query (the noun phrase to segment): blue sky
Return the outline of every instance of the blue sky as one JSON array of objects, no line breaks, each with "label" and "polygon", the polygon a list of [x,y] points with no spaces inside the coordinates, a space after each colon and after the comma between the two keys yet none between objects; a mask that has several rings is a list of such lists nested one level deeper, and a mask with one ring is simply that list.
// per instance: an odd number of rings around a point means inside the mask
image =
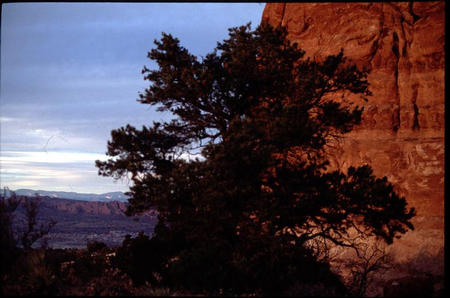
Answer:
[{"label": "blue sky", "polygon": [[9,3],[2,5],[1,28],[0,143],[0,186],[15,190],[21,188],[98,193],[128,190],[128,182],[98,176],[94,161],[98,159],[106,159],[105,153],[111,130],[130,124],[138,127],[150,124],[154,121],[167,119],[168,115],[158,113],[151,107],[137,103],[138,93],[148,87],[148,81],[144,81],[141,72],[144,65],[150,68],[156,67],[147,57],[147,52],[154,47],[153,40],[161,38],[161,32],[172,33],[192,54],[204,56],[228,35],[228,28],[243,25],[250,21],[254,27],[259,25],[264,7],[264,3]]}]

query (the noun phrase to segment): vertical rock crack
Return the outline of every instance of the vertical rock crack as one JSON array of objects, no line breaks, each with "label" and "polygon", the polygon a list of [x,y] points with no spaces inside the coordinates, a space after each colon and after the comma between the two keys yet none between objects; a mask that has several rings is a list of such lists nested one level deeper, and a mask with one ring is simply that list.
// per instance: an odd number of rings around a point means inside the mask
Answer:
[{"label": "vertical rock crack", "polygon": [[418,89],[419,85],[417,83],[412,86],[413,91],[412,94],[412,99],[411,99],[413,106],[414,113],[413,118],[413,122],[412,129],[415,130],[421,129],[420,128],[418,117],[419,111],[416,101],[417,103]]},{"label": "vertical rock crack", "polygon": [[399,100],[400,96],[399,91],[399,63],[400,59],[399,50],[399,40],[398,36],[396,32],[394,32],[393,35],[393,40],[392,51],[395,57],[396,61],[394,72],[395,80],[395,88],[397,105],[394,109],[392,117],[392,128],[394,132],[397,132],[400,127],[400,105]]}]

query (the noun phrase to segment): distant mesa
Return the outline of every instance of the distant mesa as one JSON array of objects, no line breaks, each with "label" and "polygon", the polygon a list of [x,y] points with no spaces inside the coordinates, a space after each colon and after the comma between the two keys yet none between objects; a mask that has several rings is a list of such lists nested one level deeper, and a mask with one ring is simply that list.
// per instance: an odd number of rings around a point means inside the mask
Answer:
[{"label": "distant mesa", "polygon": [[[49,247],[54,248],[85,248],[87,241],[95,240],[103,242],[109,246],[120,246],[126,234],[134,237],[141,231],[148,235],[152,235],[153,229],[157,222],[157,214],[156,210],[150,210],[142,214],[130,217],[125,214],[128,203],[116,200],[127,198],[122,192],[102,194],[82,194],[71,192],[58,192],[24,189],[19,189],[14,192],[21,196],[33,196],[37,194],[40,198],[40,202],[37,217],[38,224],[44,224],[51,219],[55,220],[56,224],[45,238]],[[19,206],[14,214],[13,221],[13,230],[21,234],[26,228],[27,224],[24,206]],[[39,247],[40,243],[36,242],[34,247]],[[106,199],[107,195],[112,199]],[[11,191],[5,195],[10,195]],[[68,196],[75,199],[66,198]]]}]

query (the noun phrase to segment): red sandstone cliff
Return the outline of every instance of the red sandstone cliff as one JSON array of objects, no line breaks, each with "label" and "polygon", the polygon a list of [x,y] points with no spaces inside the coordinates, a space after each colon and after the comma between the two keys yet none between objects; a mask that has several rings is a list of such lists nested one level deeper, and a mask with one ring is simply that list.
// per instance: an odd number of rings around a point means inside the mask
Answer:
[{"label": "red sandstone cliff", "polygon": [[[47,197],[40,197],[40,203],[42,209],[47,209],[51,212],[58,211],[62,211],[68,214],[89,214],[103,216],[125,216],[125,212],[127,208],[127,203],[123,202],[115,201],[108,202],[92,201],[86,201],[66,199]],[[152,216],[157,214],[155,210],[151,209],[140,215],[145,216]]]},{"label": "red sandstone cliff", "polygon": [[289,39],[298,43],[300,48],[306,51],[306,55],[315,59],[322,59],[329,54],[337,54],[342,47],[344,54],[360,67],[365,67],[371,71],[368,78],[373,95],[365,102],[356,97],[349,100],[365,108],[361,125],[344,138],[339,150],[333,152],[333,165],[345,169],[351,165],[370,164],[377,176],[387,176],[397,189],[418,212],[413,222],[416,227],[415,231],[409,232],[393,245],[392,250],[398,261],[404,261],[424,253],[435,255],[443,248],[444,228],[444,43],[444,2],[385,3],[268,3],[261,19],[273,25],[282,25],[287,27]]},{"label": "red sandstone cliff", "polygon": [[122,202],[115,201],[109,202],[100,202],[94,201],[94,202],[74,200],[53,198],[47,197],[42,197],[41,200],[42,207],[47,207],[61,211],[73,214],[81,213],[85,213],[99,215],[115,215],[124,216],[124,213],[127,207],[126,203]]}]

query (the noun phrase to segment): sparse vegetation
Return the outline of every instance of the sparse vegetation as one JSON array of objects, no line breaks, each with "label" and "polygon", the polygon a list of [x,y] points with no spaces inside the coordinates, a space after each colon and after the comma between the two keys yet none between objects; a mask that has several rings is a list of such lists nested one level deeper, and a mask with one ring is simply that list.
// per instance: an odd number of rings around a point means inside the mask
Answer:
[{"label": "sparse vegetation", "polygon": [[37,215],[39,211],[40,201],[39,197],[22,197],[22,204],[25,210],[26,222],[26,228],[23,232],[20,238],[23,249],[30,250],[33,244],[38,240],[47,235],[52,228],[57,222],[52,219],[50,219],[48,223],[41,223],[38,227],[37,219]]},{"label": "sparse vegetation", "polygon": [[[43,259],[44,250],[32,250],[32,244],[46,235],[56,223],[51,219],[49,223],[37,225],[37,216],[39,209],[39,199],[36,197],[19,197],[13,192],[7,197],[8,190],[5,188],[3,193],[0,197],[0,220],[2,232],[1,253],[2,268],[0,277],[2,282],[15,281],[12,287],[17,288],[25,294],[49,294],[54,280]],[[25,230],[20,233],[16,233],[13,228],[13,222],[14,212],[20,207],[25,208],[25,217],[26,226]],[[4,292],[5,288],[3,286],[1,291]]]},{"label": "sparse vegetation", "polygon": [[0,278],[3,279],[5,275],[10,271],[13,264],[17,257],[19,252],[16,246],[17,243],[13,231],[12,224],[14,212],[20,204],[20,200],[13,194],[8,200],[6,197],[6,188],[3,193],[0,197],[0,235],[1,239],[0,246]]},{"label": "sparse vegetation", "polygon": [[14,265],[12,270],[3,278],[1,288],[3,295],[12,296],[18,295],[87,296],[121,296],[126,295],[147,296],[165,296],[178,294],[171,289],[158,287],[147,283],[136,284],[129,275],[116,266],[118,262],[117,254],[120,248],[109,248],[97,242],[89,245],[90,249],[33,249],[21,254]]}]

